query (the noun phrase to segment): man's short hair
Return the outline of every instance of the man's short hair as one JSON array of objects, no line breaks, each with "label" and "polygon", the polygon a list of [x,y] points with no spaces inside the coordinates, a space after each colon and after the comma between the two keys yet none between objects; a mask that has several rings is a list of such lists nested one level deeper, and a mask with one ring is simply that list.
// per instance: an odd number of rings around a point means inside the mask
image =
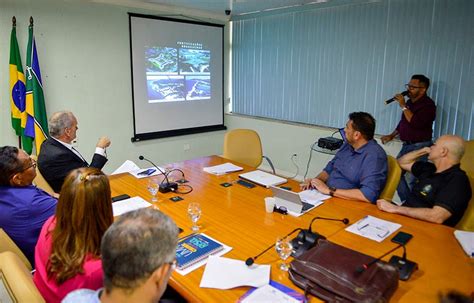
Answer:
[{"label": "man's short hair", "polygon": [[56,138],[60,136],[64,133],[65,128],[68,128],[72,126],[73,122],[73,118],[74,116],[72,112],[68,111],[60,111],[55,113],[51,116],[51,117],[48,122],[49,132],[51,136]]},{"label": "man's short hair", "polygon": [[430,85],[430,79],[427,77],[421,74],[416,74],[411,77],[412,80],[418,80],[420,84],[422,84],[428,91],[428,89]]},{"label": "man's short hair", "polygon": [[10,179],[13,175],[21,170],[21,164],[18,159],[18,155],[19,149],[15,147],[11,146],[4,146],[0,148],[0,186],[10,186]]},{"label": "man's short hair", "polygon": [[164,264],[173,262],[175,258],[178,235],[178,229],[175,223],[168,216],[153,208],[146,208],[122,214],[109,228],[104,235],[101,244],[101,252],[102,264],[104,275],[104,285],[107,291],[117,288],[128,290],[132,290],[141,285],[153,272]]},{"label": "man's short hair", "polygon": [[350,114],[349,113],[349,118],[352,122],[352,126],[354,130],[359,131],[366,140],[370,140],[373,139],[375,131],[376,121],[369,113],[363,112],[354,112]]}]

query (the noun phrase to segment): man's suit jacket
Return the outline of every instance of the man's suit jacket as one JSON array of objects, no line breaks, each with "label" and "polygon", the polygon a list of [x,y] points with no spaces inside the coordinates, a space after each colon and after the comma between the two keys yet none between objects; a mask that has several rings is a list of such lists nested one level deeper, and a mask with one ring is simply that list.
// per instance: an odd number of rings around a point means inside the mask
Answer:
[{"label": "man's suit jacket", "polygon": [[82,167],[95,167],[101,170],[107,161],[107,158],[98,154],[94,154],[92,161],[90,165],[72,151],[62,144],[54,139],[50,138],[43,142],[38,159],[38,168],[43,176],[53,189],[54,191],[59,193],[65,178],[72,170]]}]

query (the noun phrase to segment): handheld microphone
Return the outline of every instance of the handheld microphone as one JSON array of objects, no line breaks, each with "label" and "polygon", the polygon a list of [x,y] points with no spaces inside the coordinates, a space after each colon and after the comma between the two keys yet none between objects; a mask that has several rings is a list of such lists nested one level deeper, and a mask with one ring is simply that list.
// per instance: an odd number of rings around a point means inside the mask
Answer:
[{"label": "handheld microphone", "polygon": [[[174,182],[169,182],[169,180],[166,172],[164,172],[156,165],[150,160],[141,155],[139,156],[139,160],[144,160],[150,163],[159,171],[164,175],[164,179],[162,181],[159,185],[159,192],[164,193],[166,193],[172,191],[176,191],[178,187],[178,184]],[[166,181],[166,182],[163,181],[167,180]]]},{"label": "handheld microphone", "polygon": [[[276,245],[276,242],[270,246],[254,257],[250,257],[247,259],[246,259],[245,263],[247,266],[251,266],[256,261],[258,257],[262,255]],[[301,228],[297,228],[293,230],[284,237],[285,238],[287,237],[296,231],[301,230],[299,231],[303,230]]]},{"label": "handheld microphone", "polygon": [[300,233],[291,241],[294,249],[292,255],[294,258],[298,257],[308,250],[315,246],[320,239],[327,239],[318,233],[312,231],[312,225],[314,221],[318,219],[325,220],[338,221],[343,222],[346,226],[349,222],[349,218],[338,219],[332,218],[328,218],[316,216],[311,221],[308,229],[301,229]]},{"label": "handheld microphone", "polygon": [[[397,101],[397,100],[394,96],[393,98],[386,100],[385,103],[387,105],[395,101]],[[403,96],[407,96],[408,95],[408,91],[405,91],[401,92],[402,97]]]}]

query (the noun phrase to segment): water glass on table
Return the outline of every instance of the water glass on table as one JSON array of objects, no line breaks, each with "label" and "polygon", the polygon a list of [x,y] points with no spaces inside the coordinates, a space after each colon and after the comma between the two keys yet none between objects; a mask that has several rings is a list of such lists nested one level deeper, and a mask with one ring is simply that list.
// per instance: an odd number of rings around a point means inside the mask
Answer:
[{"label": "water glass on table", "polygon": [[187,213],[188,211],[188,215],[193,223],[192,230],[194,232],[200,231],[199,230],[199,226],[197,225],[197,221],[198,221],[201,215],[201,207],[199,203],[195,202],[191,202],[188,206]]},{"label": "water glass on table", "polygon": [[291,241],[288,237],[278,237],[276,241],[276,243],[275,248],[279,256],[282,260],[281,264],[280,264],[279,268],[284,271],[288,271],[289,267],[287,263],[286,264],[286,259],[290,256],[293,250],[293,247]]},{"label": "water glass on table", "polygon": [[151,202],[154,203],[158,201],[156,196],[159,190],[159,185],[156,180],[152,179],[149,179],[147,184],[147,188],[150,193],[152,197]]}]

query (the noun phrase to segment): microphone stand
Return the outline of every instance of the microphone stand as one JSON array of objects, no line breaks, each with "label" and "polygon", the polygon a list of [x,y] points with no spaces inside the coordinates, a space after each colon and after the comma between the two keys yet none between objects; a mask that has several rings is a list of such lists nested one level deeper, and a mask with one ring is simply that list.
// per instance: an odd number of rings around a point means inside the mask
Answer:
[{"label": "microphone stand", "polygon": [[[174,182],[170,182],[168,178],[167,173],[162,171],[161,169],[150,160],[146,158],[141,155],[139,158],[140,160],[144,160],[150,163],[159,171],[164,175],[164,179],[162,181],[159,185],[159,192],[164,193],[166,193],[172,191],[176,191],[178,187],[178,184]],[[166,181],[166,182],[163,181],[167,180]]]},{"label": "microphone stand", "polygon": [[319,219],[335,221],[340,221],[347,225],[350,221],[346,218],[342,219],[337,219],[321,217],[317,216],[312,219],[307,230],[303,229],[298,234],[295,238],[291,240],[294,249],[291,256],[295,258],[299,257],[305,252],[315,246],[319,240],[327,238],[322,235],[312,231],[312,225],[315,220]]},{"label": "microphone stand", "polygon": [[[249,257],[245,262],[247,266],[251,266],[255,262],[258,257],[262,255],[266,252],[272,248],[276,245],[276,242],[273,243],[273,244],[260,253],[254,257]],[[303,230],[300,228],[296,228],[282,238],[286,238],[287,237],[296,231],[300,230],[301,231]]]},{"label": "microphone stand", "polygon": [[388,263],[392,265],[397,268],[398,268],[399,272],[399,279],[403,281],[404,281],[408,280],[413,272],[414,271],[418,268],[418,264],[412,261],[409,261],[406,257],[406,250],[405,245],[402,245],[403,249],[403,256],[400,258],[399,256],[395,256],[395,255],[391,257]]}]

